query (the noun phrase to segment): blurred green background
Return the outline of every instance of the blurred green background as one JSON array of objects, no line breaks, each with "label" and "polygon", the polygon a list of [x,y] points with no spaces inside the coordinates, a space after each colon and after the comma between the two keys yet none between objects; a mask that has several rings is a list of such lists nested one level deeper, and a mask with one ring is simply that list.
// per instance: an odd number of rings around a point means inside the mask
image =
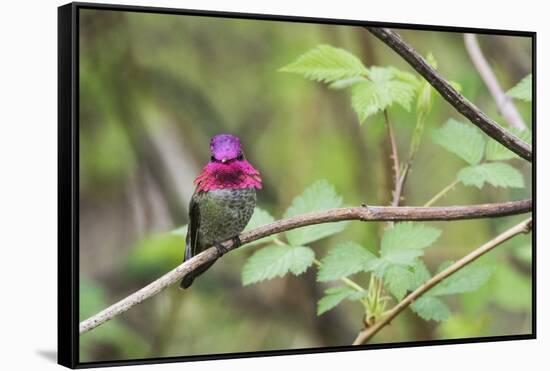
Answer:
[{"label": "blurred green background", "polygon": [[[209,158],[208,140],[213,134],[229,132],[241,137],[248,160],[261,171],[265,186],[258,194],[258,205],[279,219],[294,197],[315,181],[323,178],[333,184],[347,205],[369,204],[382,205],[390,203],[392,183],[391,161],[382,115],[375,116],[360,126],[345,91],[335,91],[292,74],[276,71],[319,43],[343,48],[357,55],[365,65],[395,66],[413,73],[412,69],[387,47],[360,27],[91,10],[80,10],[80,316],[82,320],[149,283],[182,261],[185,237],[169,232],[187,223],[187,205],[194,189],[192,181]],[[81,362],[349,345],[362,325],[362,307],[348,302],[321,316],[316,316],[316,303],[327,286],[316,282],[314,267],[298,278],[293,275],[242,288],[240,274],[244,261],[255,249],[250,247],[227,255],[185,292],[173,286],[80,338]],[[453,316],[444,323],[426,322],[406,310],[371,342],[391,342],[531,333],[531,236],[521,236],[506,243],[483,259],[496,268],[490,282],[477,291],[450,299]],[[463,94],[496,120],[503,123],[495,104],[466,53],[461,33],[399,30],[400,34],[424,55],[432,51],[444,76],[461,84]],[[421,205],[452,181],[464,162],[431,142],[429,132],[451,117],[464,121],[444,100],[437,96],[420,149],[404,193],[406,205]],[[444,230],[439,242],[426,251],[425,263],[433,270],[444,260],[457,259],[525,217],[429,224]],[[530,38],[479,35],[480,43],[505,91],[531,71],[531,42]],[[511,163],[523,173],[527,188],[513,190],[457,186],[439,204],[470,204],[530,198],[531,165],[514,159]],[[372,249],[378,246],[384,223],[352,223],[340,234],[313,244],[318,258],[338,241],[354,240]],[[389,112],[396,131],[399,150],[405,156],[415,123],[414,114],[393,107]],[[531,105],[523,102],[516,102],[524,121],[531,123]]]}]

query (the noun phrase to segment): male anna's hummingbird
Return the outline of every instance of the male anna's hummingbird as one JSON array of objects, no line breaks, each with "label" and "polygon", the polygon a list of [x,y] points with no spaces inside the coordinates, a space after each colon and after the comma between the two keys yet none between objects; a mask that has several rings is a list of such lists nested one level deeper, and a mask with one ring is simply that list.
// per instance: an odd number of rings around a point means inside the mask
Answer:
[{"label": "male anna's hummingbird", "polygon": [[[227,251],[220,243],[233,238],[236,244],[240,244],[238,236],[246,226],[252,216],[256,202],[256,189],[261,189],[262,185],[260,174],[244,157],[239,138],[229,134],[219,134],[212,138],[210,144],[211,157],[210,161],[202,170],[195,180],[196,188],[189,205],[189,220],[184,261],[189,259],[212,245],[216,246],[219,257]],[[181,288],[186,289],[192,284],[194,279],[210,267],[214,261],[187,274],[180,283]]]}]

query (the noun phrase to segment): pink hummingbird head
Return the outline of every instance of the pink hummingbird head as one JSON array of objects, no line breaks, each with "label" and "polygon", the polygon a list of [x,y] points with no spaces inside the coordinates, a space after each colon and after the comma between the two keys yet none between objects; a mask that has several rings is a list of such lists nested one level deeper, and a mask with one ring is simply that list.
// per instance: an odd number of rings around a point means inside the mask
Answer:
[{"label": "pink hummingbird head", "polygon": [[208,191],[218,189],[240,189],[253,187],[258,189],[262,189],[262,181],[259,172],[245,159],[240,140],[237,136],[226,134],[220,134],[213,137],[210,142],[211,159],[194,181],[197,186],[196,192]]},{"label": "pink hummingbird head", "polygon": [[218,134],[211,138],[210,144],[210,148],[212,156],[212,160],[217,161],[224,163],[228,161],[236,159],[243,158],[243,154],[241,146],[240,139],[236,136],[229,134]]}]

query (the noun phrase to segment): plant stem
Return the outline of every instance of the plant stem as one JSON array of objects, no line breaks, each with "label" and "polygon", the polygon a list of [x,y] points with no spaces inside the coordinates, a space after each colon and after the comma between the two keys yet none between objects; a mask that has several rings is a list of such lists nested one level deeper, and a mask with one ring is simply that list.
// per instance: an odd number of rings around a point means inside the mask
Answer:
[{"label": "plant stem", "polygon": [[395,185],[394,189],[392,193],[392,201],[391,206],[398,206],[401,196],[402,188],[401,175],[401,171],[398,153],[396,141],[394,132],[389,117],[387,110],[384,110],[383,112],[388,134],[388,138],[390,142],[391,150],[391,157],[393,161],[394,177],[394,181]]},{"label": "plant stem", "polygon": [[357,337],[352,345],[357,345],[364,344],[389,323],[400,313],[421,296],[443,280],[466,266],[504,242],[519,234],[530,232],[532,227],[532,218],[528,218],[504,232],[468,254],[444,270],[434,276],[408,295],[400,302],[386,313],[389,313],[382,319],[371,326],[360,331]]},{"label": "plant stem", "polygon": [[490,65],[483,54],[475,34],[464,34],[464,40],[466,49],[474,65],[494,99],[499,111],[506,121],[514,127],[520,130],[525,130],[527,127],[514,104],[512,99],[505,94],[500,85]]},{"label": "plant stem", "polygon": [[459,179],[455,179],[455,180],[444,188],[427,202],[422,206],[427,207],[428,207],[432,205],[445,195],[447,193],[455,187],[460,181]]}]

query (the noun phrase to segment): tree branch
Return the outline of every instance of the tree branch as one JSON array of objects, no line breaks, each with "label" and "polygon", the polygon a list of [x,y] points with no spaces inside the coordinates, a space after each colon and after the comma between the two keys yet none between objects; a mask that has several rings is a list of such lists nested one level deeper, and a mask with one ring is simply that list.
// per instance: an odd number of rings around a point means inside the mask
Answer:
[{"label": "tree branch", "polygon": [[391,157],[393,161],[394,178],[394,182],[395,186],[392,195],[392,199],[391,206],[398,207],[401,197],[403,183],[400,171],[400,165],[397,147],[395,136],[392,125],[389,119],[389,116],[387,110],[384,110],[384,117],[387,129],[388,137],[390,143],[391,149]]},{"label": "tree branch", "polygon": [[527,127],[525,123],[516,108],[511,98],[507,96],[502,89],[486,58],[485,58],[477,40],[477,36],[473,34],[464,34],[464,40],[466,49],[474,65],[494,99],[499,111],[507,122],[511,125],[520,130],[525,130]]},{"label": "tree branch", "polygon": [[532,150],[530,145],[506,130],[490,118],[477,107],[463,96],[456,90],[431,66],[427,62],[423,57],[401,38],[399,34],[387,28],[366,27],[371,33],[385,43],[402,57],[440,93],[442,97],[446,100],[459,112],[488,135],[521,157],[530,162],[532,161]]},{"label": "tree branch", "polygon": [[433,277],[407,296],[400,302],[396,306],[391,309],[385,317],[371,326],[359,332],[358,337],[354,340],[353,345],[359,345],[364,344],[376,334],[385,326],[389,324],[395,317],[420,297],[443,280],[477,259],[492,249],[518,234],[531,232],[532,224],[532,218],[529,218],[504,232],[495,238],[476,249]]},{"label": "tree branch", "polygon": [[[532,211],[532,203],[530,199],[521,201],[463,206],[439,207],[389,207],[367,206],[340,208],[301,215],[280,220],[241,234],[240,239],[243,245],[267,236],[305,226],[317,224],[350,220],[371,221],[405,221],[454,220],[497,217],[526,213]],[[191,271],[218,258],[216,247],[211,247],[175,268],[153,282],[102,311],[80,323],[80,335],[102,324],[154,295],[179,280]],[[227,241],[222,244],[228,251],[236,248],[232,241]]]}]

